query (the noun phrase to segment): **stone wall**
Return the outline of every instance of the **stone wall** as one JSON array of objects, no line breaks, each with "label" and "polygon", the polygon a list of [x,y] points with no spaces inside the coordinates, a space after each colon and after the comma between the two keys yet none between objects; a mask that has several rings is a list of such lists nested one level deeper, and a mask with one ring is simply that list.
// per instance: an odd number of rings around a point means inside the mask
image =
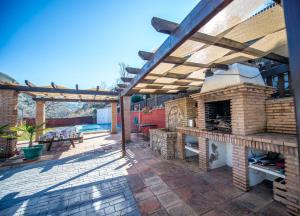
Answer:
[{"label": "stone wall", "polygon": [[[18,93],[14,91],[10,90],[0,90],[0,125],[4,125],[9,124],[9,126],[16,126],[17,122],[17,113],[18,97]],[[13,155],[15,151],[16,147],[16,142],[14,141],[9,143],[8,147],[5,139],[0,138],[0,148],[4,151],[0,151],[0,158],[4,157],[4,156],[8,157]]]},{"label": "stone wall", "polygon": [[176,127],[179,126],[187,126],[188,120],[189,119],[195,119],[197,116],[196,101],[191,98],[185,97],[186,98],[182,98],[169,101],[165,102],[165,110],[166,116],[165,114],[166,122],[166,128],[172,131],[176,131]]},{"label": "stone wall", "polygon": [[292,134],[296,134],[296,126],[295,113],[294,100],[291,96],[287,98],[275,99],[270,100],[266,100],[266,105],[267,125],[267,129],[269,132],[282,133]]},{"label": "stone wall", "polygon": [[175,151],[176,145],[175,147],[176,141],[176,132],[169,132],[163,129],[150,129],[150,147],[153,151],[153,152],[157,153],[166,159],[174,159],[175,157]]}]

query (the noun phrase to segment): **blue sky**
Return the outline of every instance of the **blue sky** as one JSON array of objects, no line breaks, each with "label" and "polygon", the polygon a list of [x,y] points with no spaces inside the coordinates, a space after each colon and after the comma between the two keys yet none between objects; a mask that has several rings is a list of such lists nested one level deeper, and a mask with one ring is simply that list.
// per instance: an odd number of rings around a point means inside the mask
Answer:
[{"label": "blue sky", "polygon": [[152,27],[150,22],[152,17],[156,16],[173,21],[180,22],[200,0],[88,0],[0,0],[0,71],[6,73],[22,83],[27,79],[38,85],[47,85],[52,81],[59,85],[63,85],[74,88],[77,82],[81,88],[88,88],[97,86],[103,80],[109,86],[114,83],[119,74],[119,61],[134,67],[140,67],[144,64],[137,54],[138,50],[150,51],[157,48],[167,36],[156,32]]}]

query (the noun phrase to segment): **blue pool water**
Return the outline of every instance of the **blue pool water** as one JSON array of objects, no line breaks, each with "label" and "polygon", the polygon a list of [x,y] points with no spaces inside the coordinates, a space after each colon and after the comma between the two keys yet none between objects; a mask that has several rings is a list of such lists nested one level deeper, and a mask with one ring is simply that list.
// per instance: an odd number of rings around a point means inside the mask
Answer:
[{"label": "blue pool water", "polygon": [[106,123],[104,124],[92,124],[80,125],[76,126],[79,130],[79,131],[84,133],[93,132],[101,132],[110,131],[111,129],[111,125],[110,123]]}]

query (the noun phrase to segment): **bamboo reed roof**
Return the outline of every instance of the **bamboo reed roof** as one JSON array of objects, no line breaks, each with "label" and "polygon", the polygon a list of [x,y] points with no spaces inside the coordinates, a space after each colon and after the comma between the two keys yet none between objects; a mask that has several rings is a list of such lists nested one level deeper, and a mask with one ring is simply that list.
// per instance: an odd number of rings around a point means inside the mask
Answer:
[{"label": "bamboo reed roof", "polygon": [[[212,17],[209,21],[202,25],[196,30],[189,27],[188,24],[193,23],[196,16],[201,16],[204,10],[208,10],[204,4],[212,4],[216,1],[201,1],[180,25],[175,23],[157,18],[153,18],[152,24],[157,31],[170,34],[166,41],[158,48],[156,52],[151,54],[143,52],[138,54],[145,60],[148,60],[127,86],[123,91],[122,95],[137,93],[162,94],[163,93],[177,93],[181,91],[190,91],[199,90],[205,80],[205,73],[208,69],[213,68],[218,69],[230,64],[243,62],[260,58],[266,58],[286,64],[288,63],[288,55],[287,40],[283,9],[281,5],[275,3],[266,7],[266,0],[255,0],[249,1],[239,0],[235,0],[229,3],[224,0],[226,6]],[[180,41],[176,41],[182,34],[189,35]]]}]

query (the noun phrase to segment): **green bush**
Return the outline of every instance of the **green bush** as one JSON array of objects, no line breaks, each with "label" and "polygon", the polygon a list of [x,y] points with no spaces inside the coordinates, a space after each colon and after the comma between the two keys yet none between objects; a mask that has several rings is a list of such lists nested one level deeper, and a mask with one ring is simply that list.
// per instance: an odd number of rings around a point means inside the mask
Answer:
[{"label": "green bush", "polygon": [[142,101],[143,99],[142,95],[140,95],[136,94],[138,95],[133,95],[131,98],[131,103],[136,103]]}]

